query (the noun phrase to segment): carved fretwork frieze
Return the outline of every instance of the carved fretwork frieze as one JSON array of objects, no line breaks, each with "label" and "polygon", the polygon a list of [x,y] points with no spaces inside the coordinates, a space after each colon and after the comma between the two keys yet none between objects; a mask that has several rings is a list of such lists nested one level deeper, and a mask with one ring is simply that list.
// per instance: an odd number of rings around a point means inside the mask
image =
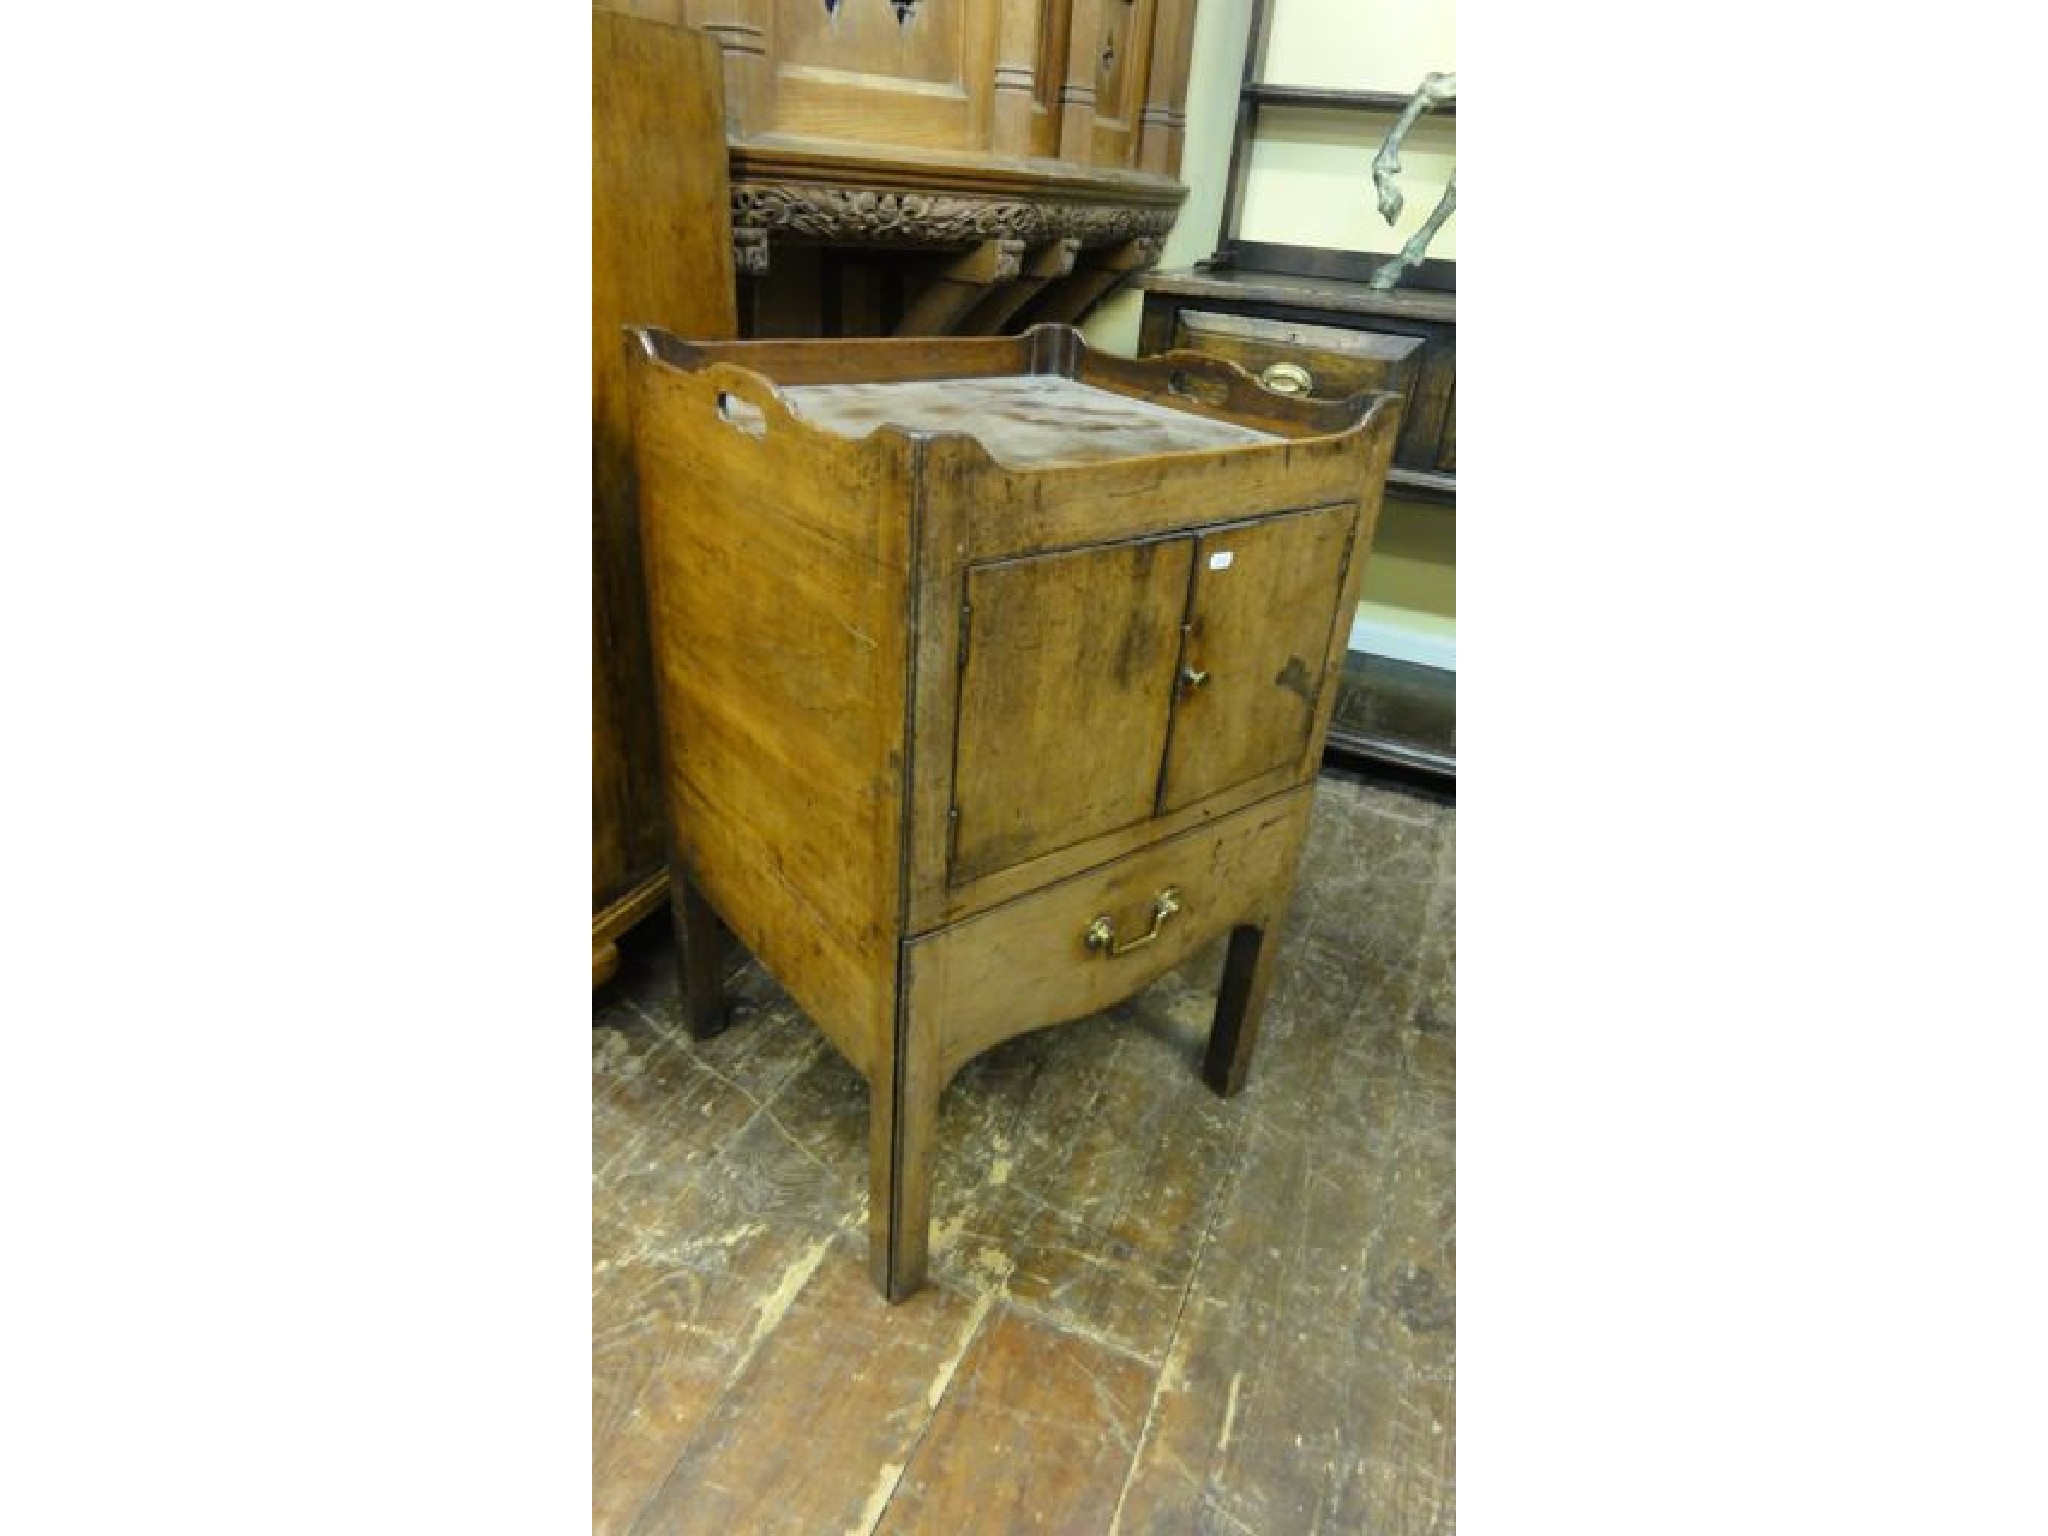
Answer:
[{"label": "carved fretwork frieze", "polygon": [[[791,237],[835,243],[919,247],[958,247],[993,239],[1014,240],[1029,248],[1067,239],[1087,249],[1143,239],[1162,240],[1173,226],[1178,207],[1158,204],[1011,198],[783,182],[732,184],[732,222],[737,236],[764,243],[769,237]],[[759,250],[743,248],[738,255],[741,271],[756,274],[766,270],[765,242]]]}]

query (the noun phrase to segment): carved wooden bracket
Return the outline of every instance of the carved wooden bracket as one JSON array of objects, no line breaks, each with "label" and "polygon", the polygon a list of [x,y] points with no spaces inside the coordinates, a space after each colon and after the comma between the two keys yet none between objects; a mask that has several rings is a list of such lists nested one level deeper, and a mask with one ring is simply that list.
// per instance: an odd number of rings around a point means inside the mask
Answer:
[{"label": "carved wooden bracket", "polygon": [[768,231],[762,228],[744,228],[735,226],[732,232],[735,268],[738,275],[754,277],[765,276],[769,268]]},{"label": "carved wooden bracket", "polygon": [[737,263],[741,271],[754,276],[767,271],[767,240],[778,235],[834,243],[936,248],[972,246],[993,239],[1006,239],[1030,248],[1068,240],[1082,249],[1118,245],[1137,239],[1162,240],[1171,229],[1178,211],[1174,205],[1001,197],[780,182],[734,183],[731,192]]}]

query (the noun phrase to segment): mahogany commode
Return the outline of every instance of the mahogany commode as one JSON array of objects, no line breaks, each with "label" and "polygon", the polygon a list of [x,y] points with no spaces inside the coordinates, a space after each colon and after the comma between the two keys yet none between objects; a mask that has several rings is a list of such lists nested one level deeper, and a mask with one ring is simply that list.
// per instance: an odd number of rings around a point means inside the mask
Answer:
[{"label": "mahogany commode", "polygon": [[891,1300],[915,1291],[926,1272],[932,1142],[941,1090],[963,1064],[1005,1038],[1108,1008],[1218,937],[1230,944],[1203,1075],[1225,1095],[1243,1085],[1290,891],[1348,630],[1397,426],[1398,398],[1376,392],[1324,403],[1278,397],[1232,365],[1185,352],[1136,362],[1090,352],[1071,328],[1044,325],[1016,337],[966,340],[696,343],[635,329],[635,444],[686,1016],[693,1033],[718,1029],[722,921],[870,1083],[870,1270]]}]

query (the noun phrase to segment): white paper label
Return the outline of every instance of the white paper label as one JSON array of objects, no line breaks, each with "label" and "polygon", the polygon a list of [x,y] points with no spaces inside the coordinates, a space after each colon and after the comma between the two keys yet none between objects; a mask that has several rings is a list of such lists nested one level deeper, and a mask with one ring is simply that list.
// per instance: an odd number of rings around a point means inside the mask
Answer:
[{"label": "white paper label", "polygon": [[1214,552],[1209,558],[1207,567],[1211,570],[1222,570],[1230,567],[1234,559],[1234,553],[1229,551]]}]

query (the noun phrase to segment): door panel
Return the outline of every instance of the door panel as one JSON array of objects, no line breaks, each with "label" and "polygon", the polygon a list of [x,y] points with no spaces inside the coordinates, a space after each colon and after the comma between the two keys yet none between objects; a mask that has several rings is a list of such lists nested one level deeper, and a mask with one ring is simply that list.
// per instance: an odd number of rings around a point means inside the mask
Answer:
[{"label": "door panel", "polygon": [[1194,541],[1184,536],[976,566],[967,575],[967,654],[961,677],[951,883],[957,884],[1152,816],[1169,720]]},{"label": "door panel", "polygon": [[1306,744],[1324,674],[1354,508],[1347,504],[1206,533],[1196,539],[1194,583],[1160,810],[1168,813],[1297,760]]}]

